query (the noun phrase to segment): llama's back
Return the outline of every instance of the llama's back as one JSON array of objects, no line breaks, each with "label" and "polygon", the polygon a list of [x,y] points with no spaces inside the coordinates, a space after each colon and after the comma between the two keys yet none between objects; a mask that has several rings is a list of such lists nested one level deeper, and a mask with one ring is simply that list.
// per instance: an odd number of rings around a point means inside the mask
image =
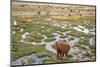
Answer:
[{"label": "llama's back", "polygon": [[60,41],[56,42],[56,47],[59,49],[63,49],[65,51],[69,52],[70,48],[70,45],[65,41]]}]

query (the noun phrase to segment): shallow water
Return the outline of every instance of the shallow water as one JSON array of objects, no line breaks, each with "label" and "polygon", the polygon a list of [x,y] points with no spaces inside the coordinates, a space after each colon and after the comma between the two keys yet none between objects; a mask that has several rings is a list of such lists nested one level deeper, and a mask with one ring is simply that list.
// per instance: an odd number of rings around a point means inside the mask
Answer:
[{"label": "shallow water", "polygon": [[15,19],[14,21],[14,25],[16,26],[17,25],[17,21]]},{"label": "shallow water", "polygon": [[[51,42],[46,42],[44,41],[47,37],[44,35],[43,34],[44,38],[42,41],[43,42],[38,43],[34,42],[32,42],[33,45],[44,44],[46,45],[46,49],[51,52],[56,54],[56,49],[55,49],[51,46],[56,44],[54,43],[60,40],[66,40],[68,44],[71,44],[69,45],[73,46],[80,41],[80,38],[78,38],[74,37],[74,40],[70,40],[69,42],[69,38],[72,36],[70,36],[66,38],[60,38],[61,35],[57,33],[52,33],[56,36],[53,38],[57,39]],[[27,32],[22,35],[22,39],[25,39],[27,34],[30,34]],[[66,32],[61,33],[64,35],[67,35]]]},{"label": "shallow water", "polygon": [[20,32],[23,32],[24,30],[25,29],[21,28]]},{"label": "shallow water", "polygon": [[[78,25],[78,27],[74,27],[74,29],[76,29],[77,31],[80,31],[86,33],[87,34],[89,33],[89,30],[80,25]],[[81,29],[81,28],[83,28]],[[84,29],[82,30],[82,29]]]},{"label": "shallow water", "polygon": [[90,38],[89,41],[90,46],[91,45],[95,45],[95,41],[94,38]]},{"label": "shallow water", "polygon": [[26,36],[30,33],[28,32],[25,33],[21,36],[23,40],[24,39],[28,37]]},{"label": "shallow water", "polygon": [[34,64],[42,64],[45,59],[48,59],[48,56],[45,56],[41,58],[39,58],[34,54],[31,55],[22,57],[17,59],[18,60],[12,61],[12,63],[10,64],[15,65],[22,65],[21,61],[27,59],[31,59],[35,61],[36,62],[31,63]]}]

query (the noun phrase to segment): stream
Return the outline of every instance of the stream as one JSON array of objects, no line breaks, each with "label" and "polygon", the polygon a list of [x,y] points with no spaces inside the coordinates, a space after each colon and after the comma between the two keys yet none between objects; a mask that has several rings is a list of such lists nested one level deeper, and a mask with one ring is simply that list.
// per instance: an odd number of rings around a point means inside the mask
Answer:
[{"label": "stream", "polygon": [[20,61],[27,59],[29,60],[30,59],[35,61],[31,64],[42,64],[42,62],[46,59],[48,59],[48,56],[45,56],[41,58],[39,58],[34,54],[31,55],[22,57],[21,57],[14,61],[12,61],[12,65],[22,65],[22,62]]}]

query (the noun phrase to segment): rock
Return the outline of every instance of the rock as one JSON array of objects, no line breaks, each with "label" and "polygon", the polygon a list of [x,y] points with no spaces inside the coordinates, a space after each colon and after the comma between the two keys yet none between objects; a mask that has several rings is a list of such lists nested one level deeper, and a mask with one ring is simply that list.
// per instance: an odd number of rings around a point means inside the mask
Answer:
[{"label": "rock", "polygon": [[34,62],[30,59],[28,58],[24,58],[26,59],[21,60],[22,65],[26,65],[31,64]]}]

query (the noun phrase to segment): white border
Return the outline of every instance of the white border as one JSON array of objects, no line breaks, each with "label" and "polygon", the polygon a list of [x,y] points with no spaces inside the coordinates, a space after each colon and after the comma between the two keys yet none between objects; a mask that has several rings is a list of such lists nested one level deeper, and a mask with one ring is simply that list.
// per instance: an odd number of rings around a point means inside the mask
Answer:
[{"label": "white border", "polygon": [[[10,0],[2,0],[0,3],[0,67],[11,67],[9,66],[10,64]],[[45,67],[50,67],[54,66],[52,67],[58,67],[56,66],[61,67],[67,67],[65,66],[70,67],[76,67],[74,66],[81,67],[98,67],[100,63],[100,19],[99,21],[100,17],[100,2],[99,2],[100,0],[35,0],[33,1],[47,2],[51,2],[62,3],[77,4],[83,4],[92,5],[96,5],[97,7],[97,60],[96,62],[92,62],[78,63],[61,64],[46,65],[40,65],[38,66]],[[26,67],[33,67],[31,66],[23,66]]]}]

